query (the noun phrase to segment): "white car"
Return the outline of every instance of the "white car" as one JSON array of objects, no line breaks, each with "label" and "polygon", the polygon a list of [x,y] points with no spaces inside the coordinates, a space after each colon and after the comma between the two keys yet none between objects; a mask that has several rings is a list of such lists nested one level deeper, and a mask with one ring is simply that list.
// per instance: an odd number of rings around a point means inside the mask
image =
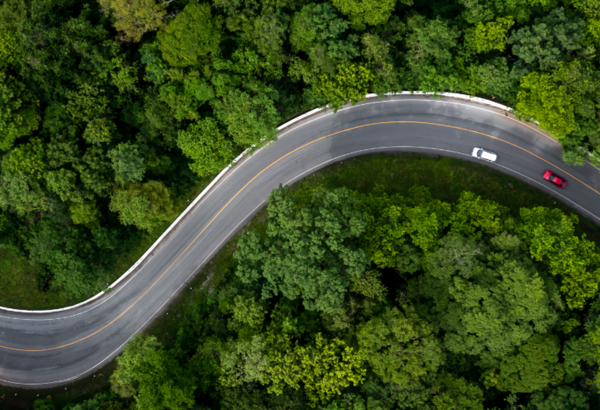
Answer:
[{"label": "white car", "polygon": [[494,152],[487,151],[482,148],[475,147],[472,152],[472,156],[479,159],[483,159],[491,162],[495,162],[497,159],[497,154],[493,153]]}]

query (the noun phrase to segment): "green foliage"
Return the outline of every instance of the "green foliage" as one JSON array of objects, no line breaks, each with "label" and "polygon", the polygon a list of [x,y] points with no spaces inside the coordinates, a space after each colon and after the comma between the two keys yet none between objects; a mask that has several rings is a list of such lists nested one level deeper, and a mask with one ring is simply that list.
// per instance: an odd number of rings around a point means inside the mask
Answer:
[{"label": "green foliage", "polygon": [[275,102],[278,98],[272,89],[253,95],[239,89],[230,89],[221,100],[217,100],[213,102],[216,117],[227,127],[227,130],[237,145],[245,147],[255,144],[257,145],[261,144],[263,140],[274,140],[276,135],[276,127],[279,121],[279,115],[275,106]]},{"label": "green foliage", "polygon": [[520,236],[528,247],[532,258],[547,263],[551,275],[562,275],[561,289],[570,308],[582,308],[587,300],[595,296],[598,290],[598,281],[600,277],[600,257],[594,243],[582,238],[577,237],[574,232],[574,225],[577,221],[575,214],[570,217],[557,210],[550,210],[546,208],[539,207],[531,209],[521,209],[521,216],[523,223],[518,227]]},{"label": "green foliage", "polygon": [[460,31],[450,25],[445,21],[439,19],[429,20],[420,15],[416,15],[408,19],[407,24],[410,33],[407,37],[406,42],[408,49],[407,60],[412,70],[416,72],[422,69],[423,66],[435,64],[441,67],[448,65],[452,57],[452,49],[457,46]]},{"label": "green foliage", "polygon": [[332,77],[325,75],[320,75],[320,82],[316,89],[322,94],[325,100],[329,102],[329,105],[335,112],[345,104],[350,102],[354,105],[361,101],[365,100],[365,96],[368,92],[373,81],[374,77],[370,70],[363,65],[346,63],[343,63],[337,66],[336,75]]},{"label": "green foliage", "polygon": [[142,156],[137,145],[127,142],[117,145],[113,150],[108,151],[107,155],[112,161],[112,165],[115,172],[116,180],[122,183],[131,182],[137,182],[142,180],[146,167]]},{"label": "green foliage", "polygon": [[450,235],[440,240],[440,248],[426,255],[425,267],[427,272],[416,280],[415,290],[433,302],[431,309],[439,326],[446,331],[444,342],[448,350],[456,353],[479,356],[484,360],[506,356],[536,333],[544,334],[557,322],[557,316],[551,306],[544,282],[531,264],[523,260],[518,251],[518,241],[503,241],[504,248],[486,255],[490,263],[486,267],[482,245],[467,239]]},{"label": "green foliage", "polygon": [[221,36],[219,23],[214,20],[211,14],[209,3],[198,4],[190,2],[178,16],[168,24],[166,28],[158,33],[159,48],[162,53],[162,57],[173,67],[197,66],[206,55],[217,53]]},{"label": "green foliage", "polygon": [[561,383],[563,379],[564,371],[562,364],[558,363],[560,348],[558,341],[551,337],[539,335],[535,335],[519,348],[519,353],[515,355],[504,358],[500,364],[500,369],[496,383],[491,383],[497,388],[502,391],[507,391],[515,393],[530,393],[542,390],[550,386],[555,386]]},{"label": "green foliage", "polygon": [[140,62],[145,65],[145,75],[144,79],[155,84],[161,84],[166,78],[166,74],[165,70],[167,69],[166,65],[160,57],[157,42],[143,44],[140,48],[140,53],[141,55]]},{"label": "green foliage", "polygon": [[0,208],[4,210],[12,209],[18,214],[22,216],[34,212],[44,211],[48,209],[48,203],[47,194],[36,178],[19,172],[14,174],[3,174],[0,178]]},{"label": "green foliage", "polygon": [[355,386],[363,381],[367,370],[363,368],[363,356],[341,340],[335,338],[329,342],[322,337],[321,333],[317,333],[314,345],[292,347],[287,345],[285,350],[276,351],[269,355],[269,365],[266,372],[267,379],[269,383],[268,392],[282,395],[285,386],[298,390],[302,383],[307,397],[312,403],[325,402],[340,394],[342,389],[351,385]]},{"label": "green foliage", "polygon": [[504,51],[508,37],[508,30],[514,25],[514,21],[510,18],[503,18],[501,17],[492,22],[485,23],[479,23],[476,28],[474,40],[478,53],[494,50]]},{"label": "green foliage", "polygon": [[538,68],[543,71],[555,68],[559,61],[568,61],[571,53],[581,47],[580,43],[584,36],[585,21],[578,19],[569,19],[562,8],[552,10],[546,17],[536,19],[531,27],[524,27],[514,32],[507,41],[512,45],[512,52],[532,69]]},{"label": "green foliage", "polygon": [[315,4],[311,3],[302,7],[302,9],[294,14],[290,27],[290,42],[294,50],[306,52],[311,62],[319,69],[325,70],[329,75],[334,73],[336,61],[348,61],[359,55],[359,50],[356,44],[358,36],[354,34],[346,34],[350,23],[339,16],[335,9],[328,3]]},{"label": "green foliage", "polygon": [[25,84],[17,81],[0,70],[0,151],[4,151],[9,149],[17,138],[28,135],[38,128],[40,117],[37,110],[38,100],[26,89]]},{"label": "green foliage", "polygon": [[[386,23],[390,17],[395,6],[396,1],[392,0],[375,1],[373,0],[333,0],[332,2],[334,6],[344,14],[348,15],[354,27],[360,29],[364,29],[366,24],[374,26]],[[409,0],[409,5],[413,2]],[[404,0],[403,3],[408,3]]]},{"label": "green foliage", "polygon": [[435,336],[435,328],[419,318],[410,306],[405,306],[406,313],[400,311],[396,308],[389,309],[381,315],[373,318],[358,328],[357,337],[361,352],[373,369],[375,373],[382,377],[384,383],[394,382],[401,389],[410,388],[412,384],[418,383],[419,378],[430,372],[435,372],[444,362],[444,355],[441,343]]},{"label": "green foliage", "polygon": [[478,386],[463,379],[454,377],[449,374],[442,374],[438,379],[435,387],[439,390],[439,394],[433,397],[432,402],[436,410],[457,410],[461,409],[476,410],[483,410],[483,392]]},{"label": "green foliage", "polygon": [[559,386],[545,394],[541,392],[537,392],[531,395],[529,403],[524,409],[527,410],[589,410],[588,398],[585,393],[568,386]]},{"label": "green foliage", "polygon": [[225,350],[220,353],[220,366],[221,374],[219,381],[222,386],[229,387],[241,386],[245,383],[260,382],[265,382],[265,376],[269,366],[269,362],[265,354],[266,346],[265,342],[261,336],[255,336],[248,340],[238,340],[234,342],[230,342]]},{"label": "green foliage", "polygon": [[3,165],[9,173],[21,173],[32,176],[38,179],[43,176],[45,169],[45,157],[44,148],[42,142],[39,138],[32,138],[28,143],[19,146],[13,149],[4,161]]},{"label": "green foliage", "polygon": [[201,177],[205,177],[215,174],[228,165],[234,154],[233,148],[231,142],[226,140],[216,121],[211,118],[205,118],[196,123],[190,125],[186,131],[179,131],[177,143],[184,154],[194,161],[189,165],[191,170]]},{"label": "green foliage", "polygon": [[516,108],[525,114],[534,117],[538,121],[541,128],[546,130],[554,136],[560,139],[580,129],[580,125],[576,122],[576,114],[586,118],[592,118],[595,113],[594,104],[590,97],[598,88],[598,84],[594,79],[591,69],[578,61],[574,61],[568,64],[559,62],[553,72],[546,74],[541,74],[537,72],[533,72],[522,78],[521,83],[522,90],[518,94],[518,101]]},{"label": "green foliage", "polygon": [[368,298],[381,302],[385,300],[388,294],[388,291],[385,285],[380,280],[381,273],[376,270],[368,270],[363,273],[363,275],[357,278],[353,277],[350,280],[350,289],[351,291],[362,295]]},{"label": "green foliage", "polygon": [[356,246],[356,238],[364,231],[366,224],[366,216],[353,208],[355,201],[347,190],[342,188],[331,191],[319,190],[315,192],[310,204],[305,207],[299,207],[295,199],[285,195],[287,188],[282,188],[273,191],[270,195],[268,209],[269,213],[266,236],[261,238],[254,232],[240,239],[235,255],[239,262],[236,273],[245,283],[262,283],[262,298],[269,298],[280,294],[292,300],[301,298],[306,309],[328,312],[335,312],[339,307],[349,286],[349,277],[360,277],[368,262],[366,254]]},{"label": "green foliage", "polygon": [[180,121],[185,119],[190,120],[199,120],[198,109],[206,102],[215,97],[212,89],[205,79],[200,78],[198,72],[193,72],[181,78],[173,75],[174,79],[160,87],[160,94],[161,98],[171,109],[175,118]]},{"label": "green foliage", "polygon": [[125,348],[122,355],[117,358],[118,367],[110,378],[112,390],[123,397],[134,396],[137,402],[138,408],[146,410],[161,410],[165,408],[176,410],[186,410],[194,404],[195,377],[184,371],[171,353],[160,349],[160,343],[152,336],[139,336],[135,335]]},{"label": "green foliage", "polygon": [[166,12],[167,2],[156,3],[156,0],[99,0],[99,4],[104,8],[105,12],[109,13],[115,18],[115,27],[118,31],[122,31],[123,39],[135,42],[139,42],[146,31],[154,31],[164,27],[164,19]]},{"label": "green foliage", "polygon": [[72,204],[69,208],[69,212],[72,220],[74,224],[91,225],[97,222],[100,216],[100,212],[96,203],[89,201]]},{"label": "green foliage", "polygon": [[143,184],[137,183],[128,183],[123,188],[117,189],[110,202],[110,211],[118,213],[120,222],[126,225],[133,225],[140,229],[151,231],[161,226],[166,222],[170,222],[174,215],[174,206],[169,189],[158,181],[149,181]]}]

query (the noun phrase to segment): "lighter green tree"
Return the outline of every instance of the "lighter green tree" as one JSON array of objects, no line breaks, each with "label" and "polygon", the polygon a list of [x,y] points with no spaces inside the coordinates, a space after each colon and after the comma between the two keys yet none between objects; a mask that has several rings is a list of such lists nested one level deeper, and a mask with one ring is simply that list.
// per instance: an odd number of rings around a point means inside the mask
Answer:
[{"label": "lighter green tree", "polygon": [[168,24],[166,28],[158,33],[157,37],[159,41],[159,48],[162,53],[163,58],[173,67],[182,67],[198,65],[201,59],[207,55],[217,53],[220,41],[220,28],[213,18],[211,12],[209,3],[189,3],[177,17]]},{"label": "lighter green tree", "polygon": [[211,118],[205,118],[196,123],[191,124],[186,130],[179,131],[177,142],[179,147],[185,155],[193,161],[189,166],[191,170],[201,177],[206,177],[215,174],[224,168],[233,159],[234,153],[232,143],[226,139],[217,122]]},{"label": "lighter green tree", "polygon": [[476,28],[474,40],[478,52],[485,52],[493,50],[504,51],[508,37],[508,31],[514,24],[514,20],[511,18],[504,18],[500,17],[494,21],[486,23],[479,23]]},{"label": "lighter green tree", "polygon": [[100,5],[104,8],[104,12],[112,15],[115,19],[115,28],[122,33],[122,39],[135,42],[139,42],[145,32],[151,31],[155,31],[164,27],[164,18],[166,14],[166,8],[171,1],[141,0],[99,0]]},{"label": "lighter green tree", "polygon": [[122,188],[118,189],[112,197],[109,208],[112,212],[118,213],[120,222],[125,225],[134,225],[140,229],[151,231],[158,228],[167,222],[171,221],[175,215],[174,206],[170,190],[158,181],[149,181],[143,184],[137,183],[131,183],[127,184]]}]

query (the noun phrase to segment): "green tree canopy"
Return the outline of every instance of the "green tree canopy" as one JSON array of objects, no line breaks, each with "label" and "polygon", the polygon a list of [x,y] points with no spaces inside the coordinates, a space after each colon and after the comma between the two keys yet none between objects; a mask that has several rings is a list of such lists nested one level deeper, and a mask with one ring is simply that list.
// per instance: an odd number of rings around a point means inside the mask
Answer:
[{"label": "green tree canopy", "polygon": [[356,239],[364,231],[366,224],[366,216],[354,209],[355,201],[347,190],[342,188],[329,191],[319,189],[315,192],[309,205],[300,208],[294,198],[286,195],[287,188],[273,190],[269,198],[267,230],[265,237],[261,237],[254,232],[241,238],[235,255],[239,262],[236,273],[245,283],[262,282],[262,292],[264,299],[280,294],[292,300],[301,298],[306,309],[328,312],[335,312],[339,307],[349,286],[349,277],[360,277],[365,269],[368,259],[364,251],[357,246]]},{"label": "green tree canopy", "polygon": [[173,67],[197,66],[203,57],[218,51],[221,36],[219,23],[213,19],[209,3],[189,3],[175,19],[170,22],[164,30],[159,31],[157,37],[159,41],[159,48],[162,53],[162,57]]},{"label": "green tree canopy", "polygon": [[180,366],[172,353],[160,349],[160,344],[154,336],[135,336],[125,347],[122,355],[117,358],[118,367],[110,378],[112,389],[122,397],[134,396],[140,409],[155,410],[161,410],[168,408],[175,410],[185,410],[194,404],[195,377]]},{"label": "green tree canopy", "polygon": [[164,18],[166,14],[166,9],[169,2],[160,0],[157,4],[156,0],[99,0],[100,5],[104,8],[105,12],[112,14],[115,20],[115,28],[119,31],[123,32],[123,39],[138,42],[141,40],[143,34],[148,31],[154,31],[164,27]]},{"label": "green tree canopy", "polygon": [[[392,0],[375,1],[373,0],[332,0],[333,5],[344,14],[348,15],[354,27],[360,29],[364,29],[366,24],[374,26],[386,23],[390,17],[395,7],[396,1]],[[402,0],[403,3],[412,4],[412,0]]]},{"label": "green tree canopy", "polygon": [[184,131],[179,131],[177,143],[183,153],[194,161],[189,165],[191,170],[201,177],[205,177],[215,174],[223,169],[233,159],[234,153],[233,147],[230,141],[226,140],[216,121],[211,118],[205,118],[196,123],[192,124]]},{"label": "green tree canopy", "polygon": [[567,63],[559,62],[553,72],[541,74],[537,72],[533,72],[522,78],[521,83],[522,90],[518,92],[518,101],[516,108],[525,114],[533,117],[538,121],[541,128],[547,131],[557,138],[561,139],[574,132],[579,130],[580,126],[576,120],[576,116],[587,118],[593,118],[596,112],[595,104],[592,98],[599,87],[598,81],[594,77],[592,70],[587,66],[578,61]]},{"label": "green tree canopy", "polygon": [[530,393],[542,390],[550,386],[555,386],[561,383],[563,379],[564,371],[562,364],[559,361],[560,344],[552,337],[540,335],[534,335],[524,344],[519,349],[519,353],[513,356],[509,356],[504,358],[501,363],[497,381],[494,385],[501,391],[507,391],[515,393]]},{"label": "green tree canopy", "polygon": [[502,235],[494,239],[496,251],[486,255],[489,262],[486,267],[483,245],[458,236],[449,235],[441,239],[439,249],[426,255],[425,275],[415,279],[415,291],[432,301],[431,312],[436,314],[438,325],[446,331],[444,343],[451,352],[480,356],[484,361],[505,356],[536,334],[546,334],[558,318],[551,305],[544,282],[531,263],[527,263],[519,253],[520,240],[510,235]]},{"label": "green tree canopy", "polygon": [[406,306],[407,313],[402,312],[396,308],[389,309],[384,313],[371,319],[358,328],[357,337],[361,352],[373,369],[375,373],[382,377],[384,383],[394,382],[401,388],[409,388],[428,372],[435,372],[444,362],[444,355],[442,348],[441,341],[436,338],[434,327],[420,319],[410,306]]},{"label": "green tree canopy", "polygon": [[119,144],[112,150],[107,152],[107,156],[112,160],[112,164],[117,181],[122,183],[131,182],[137,182],[142,180],[146,167],[144,160],[140,152],[137,144],[132,144],[128,142]]},{"label": "green tree canopy", "polygon": [[524,62],[529,69],[538,69],[545,71],[556,67],[559,61],[568,61],[571,53],[581,47],[580,43],[584,36],[585,22],[579,18],[568,18],[562,8],[552,9],[548,15],[542,18],[536,18],[532,26],[527,26],[515,31],[508,40],[512,47],[512,52]]},{"label": "green tree canopy", "polygon": [[170,191],[165,185],[158,181],[149,181],[143,184],[137,183],[127,183],[124,187],[117,190],[111,199],[110,208],[112,212],[118,213],[120,221],[125,225],[134,225],[139,229],[151,231],[168,222],[174,217],[174,206]]}]

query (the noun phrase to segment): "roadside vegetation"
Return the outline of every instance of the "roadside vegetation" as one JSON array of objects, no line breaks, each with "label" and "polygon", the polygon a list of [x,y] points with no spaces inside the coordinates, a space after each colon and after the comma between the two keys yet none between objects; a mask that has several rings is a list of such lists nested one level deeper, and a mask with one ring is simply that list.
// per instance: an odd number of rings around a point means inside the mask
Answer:
[{"label": "roadside vegetation", "polygon": [[268,205],[209,262],[194,281],[150,328],[127,346],[109,380],[112,389],[85,401],[64,407],[54,400],[39,400],[34,410],[135,409],[230,409],[411,410],[474,409],[579,410],[598,408],[598,342],[600,310],[597,297],[600,268],[600,250],[590,238],[596,238],[599,231],[550,197],[520,181],[478,164],[449,158],[413,154],[381,155],[359,157],[327,167],[290,187],[273,191]]},{"label": "roadside vegetation", "polygon": [[[194,188],[211,177],[247,146],[275,138],[277,124],[310,108],[328,104],[335,109],[348,102],[358,102],[369,92],[382,93],[406,90],[455,91],[484,96],[514,106],[524,118],[534,118],[563,144],[565,162],[581,165],[586,158],[597,164],[600,157],[598,49],[600,45],[600,5],[597,0],[442,0],[336,0],[317,2],[302,0],[178,1],[134,0],[0,0],[0,246],[10,250],[3,267],[20,289],[2,289],[0,303],[23,307],[42,308],[74,303],[97,293],[127,268],[123,266],[173,220]],[[25,258],[35,266],[25,274],[17,257]],[[9,293],[29,296],[15,300]]]}]

